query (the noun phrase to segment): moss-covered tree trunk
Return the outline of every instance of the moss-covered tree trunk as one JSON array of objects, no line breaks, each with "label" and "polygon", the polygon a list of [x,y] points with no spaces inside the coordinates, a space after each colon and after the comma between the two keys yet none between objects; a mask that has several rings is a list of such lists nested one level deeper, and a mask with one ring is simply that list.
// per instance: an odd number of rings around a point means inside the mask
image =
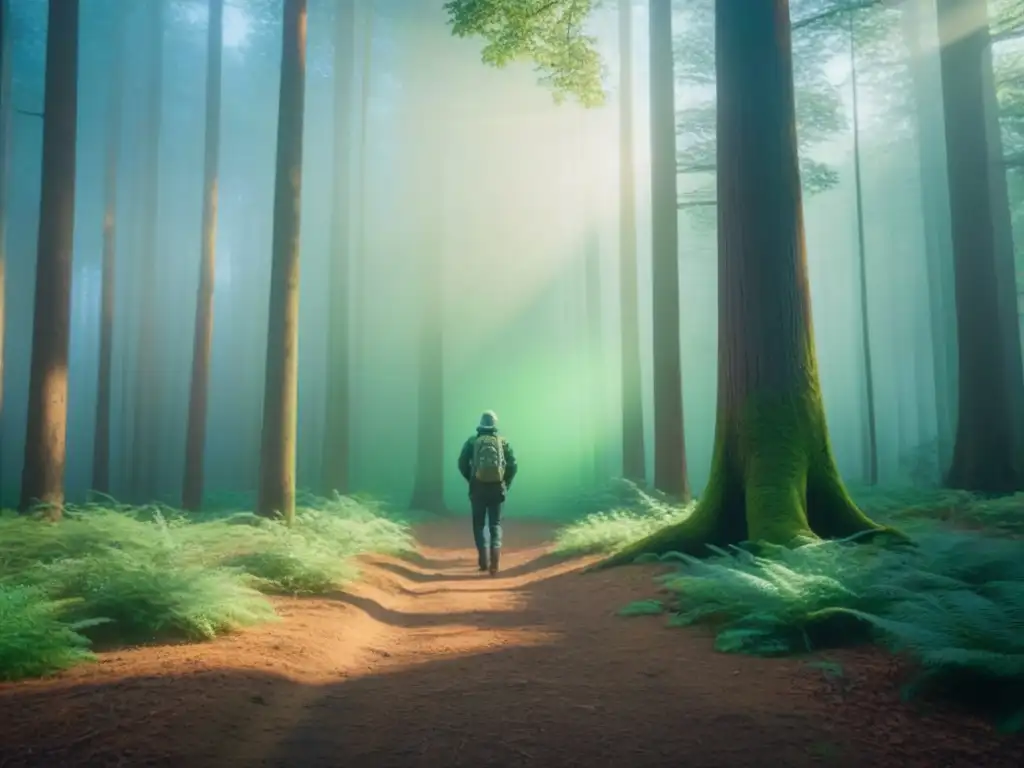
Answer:
[{"label": "moss-covered tree trunk", "polygon": [[646,478],[640,350],[638,291],[636,197],[633,119],[633,33],[632,18],[633,8],[631,0],[619,0],[618,32],[620,65],[618,102],[620,127],[619,140],[620,220],[619,286],[620,294],[622,433],[622,473],[625,478],[642,484]]},{"label": "moss-covered tree trunk", "polygon": [[123,93],[123,62],[125,8],[119,4],[114,9],[115,16],[111,44],[114,51],[110,73],[107,118],[107,141],[105,162],[103,240],[99,351],[93,447],[92,490],[102,494],[110,494],[110,446],[113,332],[114,327],[117,223],[117,195],[120,160]]},{"label": "moss-covered tree trunk", "polygon": [[676,145],[675,90],[671,0],[650,0],[650,101],[652,216],[652,287],[653,337],[654,485],[660,491],[685,500],[690,496],[685,450],[680,337],[680,319]]},{"label": "moss-covered tree trunk", "polygon": [[257,514],[290,521],[294,518],[296,443],[300,226],[306,55],[307,0],[285,0],[283,12],[283,35],[277,143],[271,279],[262,427],[259,488]]},{"label": "moss-covered tree trunk", "polygon": [[219,162],[224,0],[210,0],[207,36],[205,142],[203,200],[199,279],[196,304],[182,499],[185,510],[198,511],[203,499],[210,360],[213,331],[213,298],[215,273],[218,200],[218,174]]},{"label": "moss-covered tree trunk", "polygon": [[951,487],[984,492],[1012,492],[1022,488],[1016,433],[1022,426],[1016,423],[1005,329],[1000,313],[999,269],[993,225],[991,168],[986,134],[983,62],[989,38],[986,0],[937,0],[944,120],[946,134],[959,358],[958,418],[952,461],[946,480]]},{"label": "moss-covered tree trunk", "polygon": [[321,489],[326,495],[334,491],[344,494],[349,492],[351,420],[350,326],[351,298],[350,165],[355,33],[355,3],[346,2],[335,5],[336,20],[334,62],[334,166],[333,183],[334,200],[331,236],[332,242],[329,270],[329,322],[327,336],[327,365],[326,418],[322,451]]},{"label": "moss-covered tree trunk", "polygon": [[722,545],[750,540],[787,545],[805,536],[838,537],[881,528],[862,514],[847,493],[837,471],[829,443],[815,357],[803,228],[795,124],[791,45],[787,0],[741,3],[723,0],[716,7],[717,122],[719,226],[719,344],[717,426],[710,481],[692,517],[646,538],[604,561],[604,566],[630,562],[640,553],[678,551],[704,555],[706,544]]},{"label": "moss-covered tree trunk", "polygon": [[64,498],[63,487],[66,447],[69,336],[76,173],[79,24],[79,0],[49,3],[46,51],[41,200],[38,235],[27,424],[20,504],[21,511],[27,511],[37,504],[46,504],[51,518],[59,518]]}]

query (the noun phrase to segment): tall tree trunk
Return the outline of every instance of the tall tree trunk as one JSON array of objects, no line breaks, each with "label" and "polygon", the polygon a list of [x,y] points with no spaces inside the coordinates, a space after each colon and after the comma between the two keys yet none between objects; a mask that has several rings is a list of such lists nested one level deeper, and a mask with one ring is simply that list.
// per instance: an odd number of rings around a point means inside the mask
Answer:
[{"label": "tall tree trunk", "polygon": [[[368,116],[373,58],[373,34],[374,0],[364,0],[362,26],[362,59],[360,75],[358,152],[357,157],[357,193],[355,202],[355,251],[352,263],[353,292],[352,296],[351,371],[359,370],[365,358],[366,335],[364,331],[367,275],[369,262],[367,240],[367,206],[368,188],[366,170],[368,166]],[[356,411],[350,414],[350,439],[361,434],[360,413]],[[350,456],[350,470],[355,474],[359,471],[360,464],[357,456]]]},{"label": "tall tree trunk", "polygon": [[0,0],[0,426],[3,422],[3,415],[5,332],[6,309],[5,305],[6,287],[5,277],[6,261],[7,209],[11,133],[13,109],[11,101],[12,89],[12,65],[9,0]]},{"label": "tall tree trunk", "polygon": [[[256,382],[246,382],[251,385],[245,390],[252,395],[243,399],[243,407],[239,409],[239,430],[248,449],[242,451],[240,486],[246,488],[259,488],[261,475],[263,415],[265,400],[260,384]],[[251,273],[242,273],[241,266],[243,259],[237,254],[250,254],[258,251],[260,243],[273,238],[273,221],[269,227],[264,223],[260,226],[247,229],[241,234],[238,251],[233,248],[229,257],[235,267],[234,274],[245,274],[245,288],[240,287],[238,293],[231,292],[233,297],[248,295],[255,297],[266,285]],[[243,306],[235,316],[242,333],[244,356],[241,362],[242,370],[256,370],[266,363],[267,347],[266,334],[253,324],[247,322],[246,312]],[[255,196],[246,196],[243,212],[253,220],[260,216],[262,207],[254,201]]]},{"label": "tall tree trunk", "polygon": [[605,420],[606,407],[605,396],[605,367],[603,357],[601,298],[601,265],[600,240],[597,228],[597,213],[592,205],[586,233],[584,273],[587,356],[586,374],[589,399],[589,413],[584,416],[589,421],[586,432],[590,440],[589,450],[591,458],[588,474],[595,483],[607,479]]},{"label": "tall tree trunk", "polygon": [[68,362],[76,171],[78,51],[79,47],[79,0],[50,2],[48,13],[42,160],[42,180],[33,320],[33,329],[27,423],[20,505],[21,511],[28,511],[36,504],[45,504],[52,520],[60,516],[64,498],[63,481],[66,453]]},{"label": "tall tree trunk", "polygon": [[681,364],[677,189],[672,20],[672,0],[650,0],[650,102],[652,213],[652,271],[654,430],[654,487],[661,491],[688,501],[690,494],[685,449]]},{"label": "tall tree trunk", "polygon": [[269,517],[279,517],[290,523],[294,517],[296,444],[300,227],[306,54],[307,0],[284,0],[282,56],[278,123],[271,281],[261,444],[260,477],[257,513]]},{"label": "tall tree trunk", "polygon": [[[444,82],[447,72],[443,49],[451,42],[445,37],[435,38],[427,31],[409,46],[416,54],[409,59],[413,68],[410,83],[412,95],[408,102],[414,130],[406,135],[415,139],[409,151],[412,200],[426,202],[420,209],[417,223],[422,234],[418,245],[418,296],[419,304],[417,358],[418,387],[416,467],[409,507],[440,515],[448,512],[445,498],[444,391],[444,277],[445,273],[444,230],[448,184],[445,152],[451,130],[430,95],[433,83]],[[423,3],[410,30],[423,26],[426,31],[434,13]]]},{"label": "tall tree trunk", "polygon": [[210,359],[213,330],[213,297],[215,280],[219,160],[224,0],[209,0],[209,11],[207,47],[205,149],[201,255],[195,321],[182,501],[185,510],[198,511],[202,503],[204,484],[204,460],[207,419]]},{"label": "tall tree trunk", "polygon": [[992,186],[985,120],[983,53],[989,42],[986,0],[937,0],[937,7],[952,230],[959,357],[959,414],[952,462],[946,480],[951,487],[984,492],[1011,492],[1021,489],[1019,459],[1015,452],[1016,430],[1012,398],[1008,386],[1007,347],[1001,314],[996,245],[993,229]]},{"label": "tall tree trunk", "polygon": [[867,481],[870,486],[878,483],[877,430],[875,403],[875,389],[870,338],[870,320],[867,275],[865,233],[863,208],[857,71],[856,62],[856,46],[853,10],[848,15],[850,46],[850,62],[851,78],[856,220],[858,237],[858,255],[859,295],[861,314],[862,357],[865,382],[866,410],[866,441],[865,452]]},{"label": "tall tree trunk", "polygon": [[[418,355],[418,394],[417,453],[414,486],[410,503],[411,508],[439,514],[447,513],[444,492],[444,336],[443,326],[444,292],[443,245],[440,233],[443,210],[437,210],[424,221],[427,232],[422,252],[419,284],[422,304],[419,326]],[[427,200],[431,194],[438,209],[444,194],[442,163],[436,158],[425,158],[418,181],[425,192],[419,199]],[[436,137],[439,132],[429,129],[431,137]]]},{"label": "tall tree trunk", "polygon": [[428,247],[433,251],[429,257],[435,261],[435,275],[428,269],[420,282],[423,292],[424,309],[420,327],[418,350],[418,391],[417,454],[414,487],[410,503],[411,508],[439,514],[448,512],[444,497],[444,383],[442,310],[444,305],[438,299],[443,293],[438,262],[441,256],[437,237]]},{"label": "tall tree trunk", "polygon": [[112,361],[115,296],[117,220],[117,192],[122,130],[124,28],[126,8],[119,4],[114,9],[115,16],[111,47],[111,69],[109,77],[103,232],[103,249],[99,355],[93,450],[92,489],[101,494],[110,494],[110,452]]},{"label": "tall tree trunk", "polygon": [[[912,472],[910,479],[912,484],[930,488],[940,481],[941,474],[938,470],[942,465],[938,463],[938,454],[936,442],[937,434],[933,438],[932,426],[935,413],[934,404],[926,394],[929,387],[935,384],[930,378],[930,372],[926,363],[927,351],[916,340],[925,337],[929,329],[927,319],[921,314],[911,329],[913,357],[913,388],[918,428],[920,439],[914,453]],[[921,273],[923,265],[919,264],[915,277],[920,285],[926,281]]]},{"label": "tall tree trunk", "polygon": [[639,322],[635,172],[633,118],[633,55],[632,0],[619,0],[619,30],[620,64],[619,88],[620,150],[620,254],[621,393],[622,433],[622,474],[626,479],[642,483],[646,480]]},{"label": "tall tree trunk", "polygon": [[941,85],[939,74],[930,70],[928,58],[932,49],[929,40],[921,40],[925,26],[934,31],[934,0],[912,0],[904,5],[902,17],[904,35],[910,54],[910,70],[914,87],[918,157],[928,288],[932,370],[935,393],[937,436],[936,456],[939,467],[945,469],[951,461],[956,419],[955,403],[957,394],[956,370],[955,314],[953,310],[952,256],[947,224],[948,202],[945,198],[947,183],[945,172],[934,156],[945,149],[941,99],[936,97]]},{"label": "tall tree trunk", "polygon": [[983,49],[981,68],[985,109],[986,141],[988,151],[992,200],[992,225],[995,239],[997,279],[1000,315],[1006,349],[1006,385],[1008,389],[1014,426],[1014,451],[1019,461],[1024,459],[1024,357],[1022,353],[1013,226],[1000,121],[1000,111],[993,67],[991,37]]},{"label": "tall tree trunk", "polygon": [[350,199],[351,115],[354,69],[353,58],[355,43],[355,5],[351,1],[335,5],[336,20],[334,62],[334,172],[333,176],[334,198],[331,237],[332,243],[329,270],[329,319],[327,341],[326,425],[324,430],[321,489],[326,495],[334,491],[343,494],[350,492],[349,482],[351,426],[350,319],[351,232]]},{"label": "tall tree trunk", "polygon": [[603,562],[607,565],[631,562],[639,553],[677,551],[706,555],[706,544],[725,545],[751,539],[787,545],[805,536],[844,536],[879,528],[855,507],[838,474],[829,443],[815,356],[804,238],[796,136],[790,28],[787,0],[744,3],[722,0],[716,3],[718,234],[719,258],[719,354],[716,438],[709,484],[694,514],[682,523],[664,529]]},{"label": "tall tree trunk", "polygon": [[134,422],[132,443],[133,465],[131,492],[133,500],[140,503],[151,500],[156,492],[156,475],[160,452],[158,422],[161,377],[159,371],[160,350],[157,331],[158,307],[157,270],[159,251],[159,161],[162,119],[163,44],[165,0],[150,0],[147,34],[149,65],[147,90],[145,151],[142,166],[144,180],[142,197],[143,217],[142,252],[138,261],[140,265],[140,307],[135,374]]}]

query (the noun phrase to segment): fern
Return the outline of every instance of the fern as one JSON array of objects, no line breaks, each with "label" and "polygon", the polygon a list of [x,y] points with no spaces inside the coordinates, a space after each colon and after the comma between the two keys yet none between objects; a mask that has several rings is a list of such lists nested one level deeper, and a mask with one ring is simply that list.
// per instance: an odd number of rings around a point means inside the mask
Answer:
[{"label": "fern", "polygon": [[14,679],[60,669],[89,658],[89,637],[117,643],[177,638],[204,640],[238,628],[275,619],[273,607],[261,593],[322,593],[336,588],[358,575],[351,558],[363,552],[403,552],[414,546],[408,524],[379,505],[366,505],[347,498],[320,499],[304,496],[292,527],[228,507],[195,516],[159,505],[128,507],[103,499],[67,509],[64,521],[54,524],[14,514],[0,514],[0,678]]},{"label": "fern", "polygon": [[[926,688],[963,696],[976,689],[999,691],[1001,727],[1012,730],[1024,725],[1024,542],[1012,536],[994,536],[963,529],[982,525],[1003,533],[1024,531],[1024,494],[992,500],[958,490],[855,489],[856,498],[875,519],[895,521],[913,537],[914,547],[888,548],[880,544],[845,541],[813,541],[794,548],[760,545],[755,554],[745,547],[713,548],[705,559],[674,553],[644,560],[676,567],[658,580],[671,597],[665,601],[671,627],[713,622],[718,651],[770,656],[802,652],[874,638],[917,662],[921,674],[907,690],[912,695]],[[662,507],[659,513],[620,510],[593,515],[563,530],[559,539],[562,551],[610,551],[636,540],[687,514],[682,508]],[[643,614],[640,602],[621,612],[625,615]]]},{"label": "fern", "polygon": [[49,674],[95,658],[89,650],[89,640],[79,631],[99,622],[69,624],[61,618],[70,604],[66,601],[51,600],[38,588],[0,586],[0,680],[12,680]]}]

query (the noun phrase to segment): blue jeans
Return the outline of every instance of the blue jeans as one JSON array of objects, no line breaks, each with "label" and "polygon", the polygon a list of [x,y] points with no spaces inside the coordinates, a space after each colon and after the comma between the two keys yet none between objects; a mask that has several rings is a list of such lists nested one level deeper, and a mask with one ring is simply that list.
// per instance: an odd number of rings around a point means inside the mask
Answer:
[{"label": "blue jeans", "polygon": [[488,530],[490,549],[500,549],[502,533],[501,518],[503,503],[500,499],[479,499],[471,498],[473,532],[475,544],[479,555],[484,556],[488,542],[485,536],[485,526]]}]

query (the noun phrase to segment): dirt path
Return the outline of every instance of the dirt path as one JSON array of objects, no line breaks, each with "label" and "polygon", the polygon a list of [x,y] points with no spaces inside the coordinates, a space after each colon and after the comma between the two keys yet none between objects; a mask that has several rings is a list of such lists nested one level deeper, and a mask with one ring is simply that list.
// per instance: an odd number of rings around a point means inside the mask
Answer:
[{"label": "dirt path", "polygon": [[278,601],[283,621],[208,644],[132,649],[103,655],[99,664],[82,667],[52,680],[0,686],[0,766],[179,766],[191,768],[234,766],[476,768],[486,766],[588,767],[901,766],[982,768],[1024,766],[1024,742],[995,736],[986,725],[949,712],[920,713],[898,702],[894,664],[875,652],[832,654],[845,673],[836,681],[803,660],[766,660],[716,654],[708,634],[693,630],[665,630],[659,617],[621,619],[614,613],[630,601],[652,596],[651,568],[631,568],[581,576],[582,561],[560,562],[546,555],[547,527],[523,524],[509,526],[502,573],[494,579],[477,573],[465,525],[443,524],[421,529],[421,555],[412,559],[370,558],[363,581],[346,593],[319,599]]}]

